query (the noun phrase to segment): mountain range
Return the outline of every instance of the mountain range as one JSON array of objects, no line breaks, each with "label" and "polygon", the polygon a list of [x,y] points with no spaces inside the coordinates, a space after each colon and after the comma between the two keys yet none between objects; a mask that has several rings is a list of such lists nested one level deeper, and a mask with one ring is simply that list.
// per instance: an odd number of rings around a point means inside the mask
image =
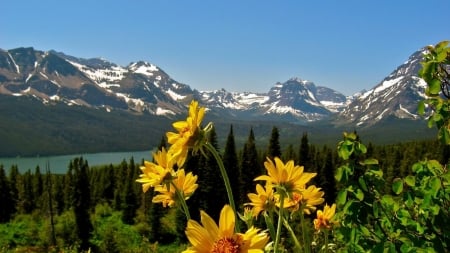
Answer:
[{"label": "mountain range", "polygon": [[42,51],[30,47],[7,50],[0,50],[0,100],[8,98],[10,110],[15,110],[14,105],[19,97],[34,99],[33,105],[41,104],[50,110],[54,107],[75,108],[80,111],[95,110],[98,114],[114,113],[124,115],[154,117],[164,121],[169,121],[183,116],[190,101],[195,99],[208,108],[208,116],[226,122],[245,122],[253,126],[252,122],[275,122],[307,127],[327,126],[328,129],[362,129],[379,128],[381,123],[396,120],[400,122],[423,120],[416,113],[417,102],[424,98],[426,84],[417,74],[424,49],[416,51],[402,64],[378,84],[368,91],[362,91],[352,96],[346,96],[333,89],[317,85],[313,82],[296,78],[292,78],[284,82],[277,82],[267,93],[241,92],[234,92],[223,89],[211,91],[199,91],[177,81],[156,65],[145,61],[133,62],[124,67],[100,58],[85,59],[67,55],[56,51]]}]

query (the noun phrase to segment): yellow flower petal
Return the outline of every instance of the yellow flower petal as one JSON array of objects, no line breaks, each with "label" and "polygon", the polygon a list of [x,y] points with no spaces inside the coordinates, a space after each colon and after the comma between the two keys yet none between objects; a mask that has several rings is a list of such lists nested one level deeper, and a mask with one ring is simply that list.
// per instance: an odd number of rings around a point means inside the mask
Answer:
[{"label": "yellow flower petal", "polygon": [[201,211],[201,222],[204,227],[209,234],[209,239],[210,237],[212,241],[216,241],[219,234],[219,229],[217,225],[213,219],[207,214],[203,211]]},{"label": "yellow flower petal", "polygon": [[188,239],[194,248],[197,248],[197,251],[191,251],[194,252],[209,252],[209,249],[211,249],[214,242],[210,236],[209,232],[203,227],[195,221],[193,220],[189,220],[187,226],[186,232],[185,232]]},{"label": "yellow flower petal", "polygon": [[269,239],[269,238],[265,232],[261,232],[257,229],[251,227],[245,234],[238,233],[234,233],[235,217],[232,209],[229,205],[225,205],[220,213],[219,224],[218,228],[210,216],[204,212],[201,212],[201,216],[202,226],[194,221],[190,220],[186,229],[186,234],[192,246],[182,252],[187,253],[235,252],[244,253],[252,252],[255,253],[263,253],[263,250]]},{"label": "yellow flower petal", "polygon": [[235,217],[234,213],[232,209],[229,205],[225,205],[223,209],[221,211],[219,221],[219,237],[229,237],[234,234],[235,221]]}]

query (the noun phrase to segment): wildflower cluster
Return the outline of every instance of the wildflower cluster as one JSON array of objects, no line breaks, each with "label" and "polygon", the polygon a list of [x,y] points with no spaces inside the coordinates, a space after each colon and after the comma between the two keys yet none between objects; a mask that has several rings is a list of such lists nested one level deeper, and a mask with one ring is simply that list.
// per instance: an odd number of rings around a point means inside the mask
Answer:
[{"label": "wildflower cluster", "polygon": [[[192,101],[189,107],[189,114],[186,120],[173,123],[176,132],[170,132],[166,134],[170,146],[168,150],[163,148],[153,154],[154,162],[145,161],[141,168],[142,173],[136,181],[142,183],[143,191],[153,188],[157,195],[153,197],[153,202],[160,203],[165,207],[181,206],[188,220],[186,234],[191,246],[185,251],[190,253],[199,252],[209,253],[232,252],[238,253],[247,252],[263,252],[270,249],[271,245],[267,230],[262,230],[253,226],[253,222],[261,213],[266,217],[274,218],[274,214],[278,215],[278,223],[277,230],[271,229],[272,225],[270,219],[266,219],[269,232],[274,242],[274,251],[278,252],[282,222],[292,232],[288,222],[288,211],[291,215],[299,211],[302,217],[315,211],[317,206],[324,202],[324,192],[319,188],[313,185],[307,185],[316,173],[304,172],[303,166],[294,165],[293,160],[283,164],[280,158],[276,157],[272,160],[268,158],[264,165],[267,170],[267,175],[262,175],[256,178],[255,181],[262,181],[266,184],[257,184],[255,193],[249,193],[248,197],[250,201],[244,208],[244,214],[239,216],[244,220],[248,228],[246,232],[241,233],[237,224],[238,216],[231,191],[230,183],[221,159],[217,152],[208,141],[208,133],[212,127],[211,123],[204,128],[200,127],[205,113],[205,108],[199,106],[197,101]],[[224,206],[220,214],[219,225],[206,213],[201,210],[201,224],[191,219],[186,201],[194,192],[197,188],[197,176],[190,172],[186,173],[183,167],[190,152],[197,154],[199,150],[202,154],[209,150],[216,159],[227,190],[230,204]],[[330,228],[330,221],[335,211],[326,209],[323,214],[318,211],[318,220],[314,222],[318,228]],[[291,234],[297,241],[294,233]]]},{"label": "wildflower cluster", "polygon": [[[264,186],[260,184],[256,184],[256,193],[249,193],[248,197],[251,201],[247,204],[253,208],[252,214],[255,218],[262,213],[266,221],[270,223],[275,212],[278,216],[278,222],[276,230],[271,231],[271,235],[274,240],[274,250],[277,251],[279,244],[281,228],[282,223],[290,231],[298,249],[303,249],[307,252],[310,244],[305,236],[302,245],[298,241],[294,232],[290,226],[289,220],[293,218],[295,213],[299,213],[303,229],[302,234],[308,233],[305,227],[304,214],[310,214],[316,210],[316,207],[324,202],[324,192],[319,188],[314,185],[306,185],[318,174],[314,173],[305,172],[303,166],[295,165],[293,160],[284,163],[280,158],[276,157],[272,160],[268,157],[264,165],[267,171],[267,175],[262,175],[256,178],[255,181],[265,181]],[[316,224],[326,224],[328,229],[331,228],[331,220],[336,209],[327,210],[324,216],[321,210],[317,211],[317,219],[313,222]],[[315,226],[319,232],[322,226]],[[269,228],[274,225],[267,224]]]},{"label": "wildflower cluster", "polygon": [[200,128],[201,123],[204,116],[205,108],[199,107],[197,101],[192,101],[189,107],[189,114],[186,120],[173,123],[173,126],[178,132],[167,132],[168,144],[172,144],[167,151],[163,148],[152,155],[155,162],[145,161],[141,169],[142,173],[136,181],[142,183],[143,191],[146,192],[149,188],[153,188],[158,194],[154,196],[152,201],[156,203],[161,203],[164,207],[168,206],[171,207],[178,203],[182,206],[187,217],[190,217],[188,209],[185,202],[194,192],[198,188],[197,180],[197,176],[190,172],[186,173],[183,168],[189,149],[195,149],[195,144],[199,145],[199,140],[204,139],[198,137],[206,135],[205,130]]}]

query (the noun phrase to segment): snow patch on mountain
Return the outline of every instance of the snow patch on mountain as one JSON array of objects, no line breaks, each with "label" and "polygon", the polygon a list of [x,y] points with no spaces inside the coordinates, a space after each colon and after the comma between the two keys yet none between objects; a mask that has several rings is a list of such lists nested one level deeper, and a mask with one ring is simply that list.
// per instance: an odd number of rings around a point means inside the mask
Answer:
[{"label": "snow patch on mountain", "polygon": [[168,115],[175,115],[176,113],[170,110],[159,107],[156,110],[155,114],[158,115],[163,115],[161,116]]},{"label": "snow patch on mountain", "polygon": [[94,80],[97,84],[101,84],[106,88],[113,84],[107,84],[109,83],[113,83],[119,81],[123,79],[125,74],[129,71],[128,70],[122,67],[118,66],[112,66],[109,68],[93,68],[76,62],[67,60],[70,63],[77,68],[82,72],[87,75],[90,79]]},{"label": "snow patch on mountain", "polygon": [[170,88],[167,92],[171,98],[177,101],[180,100],[184,99],[186,96],[181,95],[177,93],[171,89]]},{"label": "snow patch on mountain", "polygon": [[133,63],[128,67],[130,71],[135,72],[133,73],[141,74],[152,77],[155,74],[152,72],[156,72],[160,70],[154,65],[147,62],[136,62],[138,63]]}]

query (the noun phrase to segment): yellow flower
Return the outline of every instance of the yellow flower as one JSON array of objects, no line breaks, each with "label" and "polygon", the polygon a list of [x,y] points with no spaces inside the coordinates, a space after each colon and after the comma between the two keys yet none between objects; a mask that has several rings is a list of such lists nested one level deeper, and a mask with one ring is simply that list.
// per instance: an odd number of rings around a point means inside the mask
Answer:
[{"label": "yellow flower", "polygon": [[269,182],[264,189],[260,184],[256,184],[256,195],[255,193],[251,193],[247,194],[250,201],[249,205],[253,206],[253,214],[256,218],[257,217],[261,211],[267,211],[274,207],[274,199],[273,188],[272,186]]},{"label": "yellow flower", "polygon": [[202,122],[205,112],[205,107],[198,107],[198,102],[193,100],[190,104],[189,109],[189,115],[185,121],[178,121],[173,123],[173,127],[177,130],[177,133],[173,132],[167,132],[168,143],[173,145],[169,148],[169,153],[171,153],[177,161],[178,166],[181,167],[184,163],[187,157],[188,152],[189,148],[193,148],[199,136],[201,122]]},{"label": "yellow flower", "polygon": [[[298,192],[294,192],[292,195],[292,198],[286,199],[284,201],[284,207],[289,208],[293,211],[297,211],[302,204],[304,213],[309,214],[317,208],[315,206],[322,204],[324,201],[323,197],[324,193],[321,189],[313,185],[309,186],[309,187]],[[279,206],[279,203],[276,204]]]},{"label": "yellow flower", "polygon": [[173,162],[170,155],[166,151],[163,147],[162,149],[152,155],[156,163],[145,161],[143,166],[140,167],[142,173],[139,179],[136,180],[136,182],[142,183],[143,190],[144,194],[150,187],[154,187],[161,184],[166,179],[170,178],[173,173],[174,175],[173,166]]},{"label": "yellow flower", "polygon": [[197,222],[193,220],[189,220],[187,225],[186,232],[187,237],[192,246],[182,252],[187,253],[263,253],[263,250],[269,239],[266,233],[262,232],[259,232],[259,229],[252,227],[243,234],[234,232],[235,228],[235,216],[232,209],[229,205],[225,205],[220,214],[219,227],[209,215],[202,211],[201,212],[201,225]]},{"label": "yellow flower", "polygon": [[263,175],[256,178],[254,180],[263,180],[271,183],[275,186],[282,187],[285,189],[288,194],[290,194],[294,192],[305,188],[305,185],[318,173],[311,173],[303,172],[305,167],[301,166],[295,166],[293,160],[288,161],[285,165],[278,157],[274,157],[275,164],[269,157],[264,164],[265,168],[267,169],[268,175]]},{"label": "yellow flower", "polygon": [[166,185],[159,185],[155,187],[155,191],[159,193],[159,194],[153,197],[152,202],[157,203],[161,203],[165,207],[170,206],[168,207],[173,207],[175,203],[177,203],[178,196],[176,190],[180,191],[186,201],[191,196],[197,188],[199,184],[196,184],[197,176],[194,176],[191,171],[186,175],[184,169],[179,169],[176,173],[171,183]]},{"label": "yellow flower", "polygon": [[336,204],[333,204],[331,207],[327,205],[326,204],[324,208],[322,213],[322,209],[317,211],[317,218],[312,222],[314,222],[314,226],[316,230],[320,230],[321,228],[330,229],[331,227],[331,223],[333,222],[330,222],[333,217],[335,213],[336,208]]}]

